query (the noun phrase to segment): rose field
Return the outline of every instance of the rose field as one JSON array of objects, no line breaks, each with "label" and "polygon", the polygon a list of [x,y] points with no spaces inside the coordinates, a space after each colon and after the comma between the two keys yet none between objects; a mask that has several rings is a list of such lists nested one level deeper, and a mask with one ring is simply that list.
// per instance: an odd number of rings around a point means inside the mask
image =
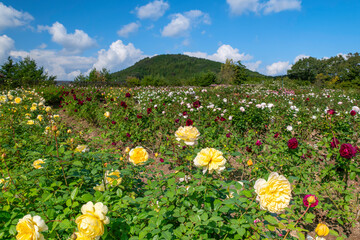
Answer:
[{"label": "rose field", "polygon": [[0,239],[73,239],[82,240],[105,239],[341,239],[360,239],[360,139],[360,92],[311,88],[284,88],[274,85],[245,85],[240,86],[140,88],[54,86],[31,89],[17,89],[0,92]]}]

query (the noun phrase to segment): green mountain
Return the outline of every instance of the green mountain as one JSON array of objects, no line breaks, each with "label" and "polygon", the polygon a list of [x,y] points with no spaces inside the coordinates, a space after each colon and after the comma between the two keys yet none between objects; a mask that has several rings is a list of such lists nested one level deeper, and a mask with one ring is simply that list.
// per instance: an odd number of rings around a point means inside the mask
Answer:
[{"label": "green mountain", "polygon": [[[165,78],[168,82],[180,81],[191,78],[198,74],[206,72],[212,72],[216,74],[220,72],[222,63],[200,58],[192,57],[186,55],[178,54],[168,54],[164,55],[159,55],[152,57],[148,57],[139,61],[132,66],[123,70],[116,72],[111,74],[111,78],[117,81],[121,82],[125,81],[129,77],[135,77],[141,79],[145,77],[150,75]],[[255,77],[265,77],[262,74],[248,70],[247,69],[249,76]]]}]

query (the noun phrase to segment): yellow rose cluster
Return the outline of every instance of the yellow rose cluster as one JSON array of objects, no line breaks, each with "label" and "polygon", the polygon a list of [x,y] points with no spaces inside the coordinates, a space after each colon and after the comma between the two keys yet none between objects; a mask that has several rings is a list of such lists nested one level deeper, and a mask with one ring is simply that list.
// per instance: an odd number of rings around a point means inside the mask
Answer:
[{"label": "yellow rose cluster", "polygon": [[179,127],[177,131],[175,133],[176,138],[178,141],[183,140],[186,145],[195,145],[197,142],[197,140],[200,135],[200,133],[196,127],[190,126],[186,126],[184,127]]},{"label": "yellow rose cluster", "polygon": [[82,206],[81,210],[82,214],[77,219],[76,217],[75,223],[77,224],[78,230],[75,234],[77,238],[75,239],[89,239],[94,240],[92,239],[98,238],[104,234],[104,224],[109,224],[110,222],[109,218],[106,215],[109,209],[103,203],[99,202],[95,204],[89,202]]},{"label": "yellow rose cluster", "polygon": [[261,209],[267,210],[272,213],[279,213],[283,211],[289,205],[291,198],[291,186],[288,180],[283,176],[273,171],[269,176],[268,181],[264,179],[258,179],[255,183],[254,187],[257,194],[257,199],[260,203]]},{"label": "yellow rose cluster", "polygon": [[44,240],[44,236],[39,232],[47,231],[49,229],[48,228],[44,221],[40,216],[36,216],[32,217],[31,215],[27,215],[20,219],[16,227],[16,229],[18,233],[16,237],[17,240]]},{"label": "yellow rose cluster", "polygon": [[46,162],[42,159],[39,159],[33,162],[33,166],[35,169],[39,169],[43,168],[42,165]]}]

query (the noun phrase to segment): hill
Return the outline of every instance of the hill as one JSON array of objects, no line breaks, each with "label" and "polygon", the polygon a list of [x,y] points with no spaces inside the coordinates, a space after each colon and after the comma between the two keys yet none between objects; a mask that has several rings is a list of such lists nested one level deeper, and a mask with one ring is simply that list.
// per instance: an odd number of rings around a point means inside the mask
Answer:
[{"label": "hill", "polygon": [[[165,55],[159,55],[152,57],[148,57],[139,61],[132,66],[128,68],[111,74],[113,80],[123,82],[129,77],[136,77],[141,79],[149,75],[163,77],[169,82],[180,81],[185,79],[189,79],[193,77],[198,74],[206,72],[212,72],[216,74],[220,72],[222,63],[200,58],[192,57],[186,55],[178,54],[169,54]],[[253,71],[247,70],[249,75],[253,77],[265,77],[265,76]]]}]

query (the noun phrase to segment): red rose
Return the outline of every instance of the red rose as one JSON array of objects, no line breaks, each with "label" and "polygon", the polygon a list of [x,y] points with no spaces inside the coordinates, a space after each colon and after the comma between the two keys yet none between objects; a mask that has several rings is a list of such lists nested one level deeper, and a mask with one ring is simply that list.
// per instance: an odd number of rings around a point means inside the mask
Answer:
[{"label": "red rose", "polygon": [[189,118],[186,122],[186,126],[190,126],[193,125],[193,121],[190,119]]},{"label": "red rose", "polygon": [[252,149],[250,147],[246,146],[246,151],[250,153],[251,151],[252,153]]},{"label": "red rose", "polygon": [[274,136],[274,138],[278,138],[279,137],[279,133],[276,133]]},{"label": "red rose", "polygon": [[222,118],[221,116],[220,121],[225,121],[226,120],[223,116]]},{"label": "red rose", "polygon": [[127,133],[126,132],[126,136],[130,138],[131,136],[131,134]]},{"label": "red rose", "polygon": [[326,112],[330,115],[333,115],[337,112],[333,109],[330,109]]},{"label": "red rose", "polygon": [[125,96],[125,97],[130,98],[131,96],[131,94],[130,93],[126,93]]},{"label": "red rose", "polygon": [[232,134],[233,133],[227,133],[226,136],[228,138],[230,138]]},{"label": "red rose", "polygon": [[262,145],[262,142],[259,140],[257,140],[256,145],[258,146]]},{"label": "red rose", "polygon": [[289,140],[287,144],[290,150],[291,149],[296,149],[298,146],[298,142],[296,138],[293,138]]},{"label": "red rose", "polygon": [[185,110],[183,113],[183,116],[186,116],[187,114],[187,112]]},{"label": "red rose", "polygon": [[179,119],[175,119],[175,122],[178,123],[179,121]]},{"label": "red rose", "polygon": [[354,147],[350,144],[342,144],[339,151],[341,156],[345,158],[350,159],[356,155],[357,151],[355,147]]},{"label": "red rose", "polygon": [[116,121],[112,121],[112,124],[116,124]]},{"label": "red rose", "polygon": [[152,111],[152,109],[150,108],[149,109],[148,107],[147,112],[149,115]]},{"label": "red rose", "polygon": [[138,114],[137,113],[137,118],[140,119],[142,118],[142,116]]},{"label": "red rose", "polygon": [[355,116],[356,115],[356,111],[352,110],[353,111],[350,111],[351,116]]},{"label": "red rose", "polygon": [[201,102],[198,100],[193,103],[194,108],[199,108],[201,106]]}]

